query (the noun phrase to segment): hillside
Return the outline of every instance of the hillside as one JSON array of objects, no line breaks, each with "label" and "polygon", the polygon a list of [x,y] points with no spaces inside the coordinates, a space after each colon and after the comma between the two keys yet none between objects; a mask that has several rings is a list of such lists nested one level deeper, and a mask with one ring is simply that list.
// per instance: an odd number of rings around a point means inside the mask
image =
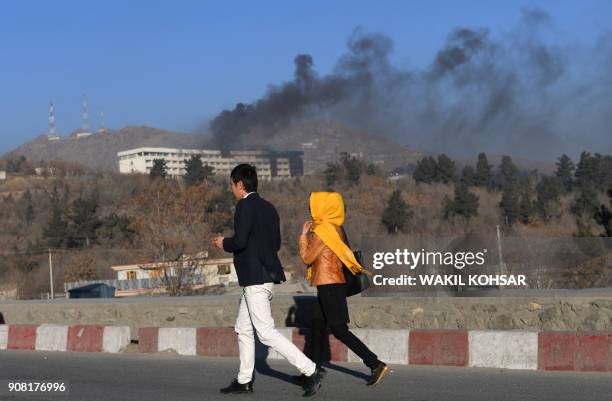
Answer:
[{"label": "hillside", "polygon": [[[241,137],[242,147],[251,149],[298,150],[304,151],[304,166],[306,174],[311,174],[324,168],[327,163],[338,159],[341,152],[347,152],[380,166],[387,171],[415,163],[425,154],[413,149],[386,138],[355,131],[338,122],[319,120],[294,122],[272,134],[268,131],[256,131]],[[192,134],[167,131],[145,126],[129,126],[116,131],[109,131],[82,138],[72,136],[63,138],[57,141],[49,141],[44,134],[22,145],[0,158],[23,155],[29,160],[36,163],[41,160],[60,160],[77,162],[95,169],[117,170],[117,152],[128,149],[147,146],[156,147],[194,148],[211,147],[208,136],[203,134]],[[520,168],[530,170],[537,168],[540,172],[549,173],[554,169],[554,163],[512,158]],[[501,159],[501,155],[488,154],[490,163],[497,167]],[[476,153],[472,159],[456,159],[459,167],[467,163],[474,164],[476,160]]]},{"label": "hillside", "polygon": [[340,123],[332,121],[312,120],[303,122],[296,122],[280,130],[275,135],[270,135],[266,132],[253,133],[247,136],[243,136],[242,141],[248,146],[256,146],[264,143],[266,147],[278,150],[304,150],[304,167],[307,174],[323,169],[328,162],[338,160],[340,152],[347,152],[362,158],[368,162],[377,164],[387,170],[413,163],[423,157],[423,153],[383,137],[371,135],[363,132],[357,132]]},{"label": "hillside", "polygon": [[[304,150],[305,173],[311,173],[324,167],[327,162],[335,160],[340,152],[348,152],[358,155],[368,161],[381,164],[384,168],[388,169],[416,161],[422,156],[419,152],[413,151],[390,140],[352,131],[342,124],[326,121],[310,121],[293,124],[281,130],[271,137],[254,133],[243,138],[244,147],[257,149],[266,148],[277,150]],[[144,126],[135,126],[93,135],[85,138],[77,138],[73,136],[56,141],[48,141],[46,136],[42,135],[32,141],[24,144],[10,152],[3,157],[24,155],[28,160],[35,162],[42,160],[61,160],[78,162],[96,169],[117,170],[117,152],[132,148],[148,146],[155,147],[201,148],[207,146],[208,136],[201,134],[191,134],[171,132]]]},{"label": "hillside", "polygon": [[80,138],[72,137],[65,137],[56,141],[49,141],[44,134],[20,146],[2,157],[18,156],[22,155],[32,162],[37,162],[41,160],[60,160],[77,162],[95,169],[117,170],[117,152],[127,149],[146,146],[159,147],[171,147],[194,148],[202,147],[205,140],[204,135],[171,132],[144,126],[129,126],[116,131],[109,130],[102,133],[96,133],[88,137]]}]

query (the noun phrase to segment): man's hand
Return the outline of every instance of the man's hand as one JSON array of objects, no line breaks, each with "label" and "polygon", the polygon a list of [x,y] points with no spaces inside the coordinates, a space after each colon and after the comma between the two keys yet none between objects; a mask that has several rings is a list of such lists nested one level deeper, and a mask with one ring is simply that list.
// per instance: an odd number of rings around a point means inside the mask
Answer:
[{"label": "man's hand", "polygon": [[308,234],[312,226],[313,222],[311,221],[306,221],[303,225],[301,234],[304,235]]},{"label": "man's hand", "polygon": [[213,243],[218,249],[223,250],[223,243],[224,237],[222,236],[218,236],[214,238]]}]

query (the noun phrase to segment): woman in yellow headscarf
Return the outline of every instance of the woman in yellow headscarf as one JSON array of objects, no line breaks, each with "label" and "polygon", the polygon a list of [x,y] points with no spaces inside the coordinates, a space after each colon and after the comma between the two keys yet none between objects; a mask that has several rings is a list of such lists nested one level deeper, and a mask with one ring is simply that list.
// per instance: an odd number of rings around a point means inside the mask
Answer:
[{"label": "woman in yellow headscarf", "polygon": [[307,267],[307,277],[313,286],[317,287],[317,302],[313,316],[311,335],[311,359],[320,367],[323,357],[323,346],[326,339],[328,325],[333,335],[362,359],[365,365],[371,369],[372,375],[367,384],[371,386],[379,383],[388,369],[386,364],[380,361],[374,353],[348,329],[349,317],[346,296],[346,288],[343,268],[347,268],[353,274],[360,272],[363,268],[356,259],[352,251],[346,244],[342,228],[345,215],[344,201],[338,192],[313,192],[310,196],[310,212],[313,220],[304,223],[299,241],[300,256]]}]

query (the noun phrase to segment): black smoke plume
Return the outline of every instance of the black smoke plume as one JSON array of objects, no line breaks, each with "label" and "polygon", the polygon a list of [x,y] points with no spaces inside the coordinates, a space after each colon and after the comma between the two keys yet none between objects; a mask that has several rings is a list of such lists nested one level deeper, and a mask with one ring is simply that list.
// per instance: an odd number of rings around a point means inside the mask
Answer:
[{"label": "black smoke plume", "polygon": [[368,33],[358,27],[348,39],[348,52],[340,58],[331,74],[320,76],[315,72],[313,57],[302,53],[295,58],[295,72],[293,80],[271,89],[260,99],[250,104],[239,103],[233,110],[224,110],[209,123],[215,144],[222,149],[257,145],[249,142],[249,133],[257,130],[273,136],[291,121],[307,118],[320,118],[336,120],[363,131],[392,138],[410,146],[433,152],[444,152],[461,156],[471,156],[480,151],[509,154],[540,159],[552,158],[563,152],[575,155],[582,150],[612,151],[610,127],[612,123],[611,34],[592,46],[573,47],[549,43],[542,38],[555,32],[555,27],[548,14],[540,10],[527,10],[515,30],[494,37],[488,29],[458,28],[452,31],[428,67],[423,69],[407,69],[394,66],[390,60],[393,49],[393,41],[384,35]]}]

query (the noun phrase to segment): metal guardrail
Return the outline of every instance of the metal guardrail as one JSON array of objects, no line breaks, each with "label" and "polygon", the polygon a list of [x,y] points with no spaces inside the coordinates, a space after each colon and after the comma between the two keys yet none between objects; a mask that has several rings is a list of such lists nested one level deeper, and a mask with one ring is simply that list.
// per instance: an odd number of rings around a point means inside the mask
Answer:
[{"label": "metal guardrail", "polygon": [[[84,281],[64,283],[64,288],[66,292],[74,288],[92,284],[105,284],[113,287],[117,290],[153,289],[163,287],[165,286],[161,278],[147,278],[145,279],[121,280],[98,280]],[[198,284],[206,284],[206,281],[204,277],[195,276],[195,277],[186,278],[184,283],[193,285]]]}]

